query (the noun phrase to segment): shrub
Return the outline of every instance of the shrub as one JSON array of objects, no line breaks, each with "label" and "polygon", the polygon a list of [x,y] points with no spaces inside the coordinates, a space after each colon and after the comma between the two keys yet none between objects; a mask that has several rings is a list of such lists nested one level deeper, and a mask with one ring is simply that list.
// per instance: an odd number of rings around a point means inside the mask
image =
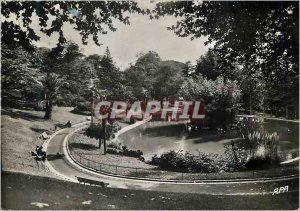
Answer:
[{"label": "shrub", "polygon": [[120,153],[116,150],[118,149],[108,148],[107,148],[106,152],[110,154],[117,154]]},{"label": "shrub", "polygon": [[221,170],[226,171],[232,171],[241,170],[245,169],[245,164],[247,160],[248,156],[248,154],[244,147],[243,148],[242,143],[237,143],[236,146],[230,145],[226,145],[224,146],[225,150],[220,164],[221,168]]},{"label": "shrub", "polygon": [[264,129],[262,123],[264,121],[263,118],[246,118],[238,122],[239,129],[246,149],[247,158],[243,160],[245,167],[249,169],[262,168],[268,167],[275,166],[279,164],[278,146],[279,141],[279,137],[276,132],[272,133],[267,133]]},{"label": "shrub", "polygon": [[177,153],[174,151],[169,151],[171,152],[164,153],[159,157],[156,155],[153,156],[150,162],[150,164],[158,166],[162,169],[170,170],[175,171],[196,172],[214,172],[218,171],[216,163],[220,162],[219,161],[219,156],[215,154],[211,154],[199,153],[199,155],[195,156],[192,155],[188,153],[188,152],[184,154],[182,153]]},{"label": "shrub", "polygon": [[91,115],[91,106],[90,102],[81,102],[79,103],[78,103],[74,109],[73,108],[72,113],[84,115]]},{"label": "shrub", "polygon": [[107,153],[114,154],[118,154],[130,157],[138,158],[142,158],[143,153],[139,150],[128,150],[127,146],[122,146],[122,150],[118,151],[119,147],[117,148],[113,148],[109,150],[107,150]]},{"label": "shrub", "polygon": [[78,110],[83,111],[91,111],[91,103],[89,102],[80,102],[76,107]]},{"label": "shrub", "polygon": [[108,147],[115,149],[120,149],[120,147],[121,143],[111,142],[107,144],[107,148]]},{"label": "shrub", "polygon": [[128,151],[128,150],[127,146],[122,146],[122,150],[124,151]]}]

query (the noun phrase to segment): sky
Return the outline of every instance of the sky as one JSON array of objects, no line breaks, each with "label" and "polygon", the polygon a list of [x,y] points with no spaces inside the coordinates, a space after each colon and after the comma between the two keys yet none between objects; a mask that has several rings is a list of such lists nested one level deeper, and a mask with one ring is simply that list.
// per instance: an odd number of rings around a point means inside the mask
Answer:
[{"label": "sky", "polygon": [[[134,64],[137,58],[137,53],[145,53],[151,50],[157,52],[163,60],[174,60],[182,62],[190,61],[193,63],[202,55],[207,51],[209,47],[204,45],[204,41],[208,40],[204,37],[191,41],[189,37],[179,37],[172,31],[167,30],[167,26],[169,26],[176,23],[176,17],[168,16],[163,17],[158,20],[150,20],[149,17],[137,14],[130,14],[130,25],[125,25],[116,21],[115,26],[118,30],[114,32],[109,31],[108,34],[99,36],[99,42],[103,45],[99,46],[93,43],[92,39],[89,38],[88,45],[82,45],[81,37],[78,31],[72,28],[70,24],[65,23],[63,27],[64,34],[67,40],[71,40],[78,44],[85,55],[97,54],[102,55],[107,47],[109,47],[113,59],[118,67],[122,70],[129,66],[130,63]],[[50,37],[40,33],[37,34],[42,38],[38,42],[34,43],[39,47],[53,47],[57,44],[58,34],[54,34]],[[153,9],[154,3],[149,3],[149,1],[144,1],[141,7]],[[33,18],[32,27],[39,29],[37,18]]]}]

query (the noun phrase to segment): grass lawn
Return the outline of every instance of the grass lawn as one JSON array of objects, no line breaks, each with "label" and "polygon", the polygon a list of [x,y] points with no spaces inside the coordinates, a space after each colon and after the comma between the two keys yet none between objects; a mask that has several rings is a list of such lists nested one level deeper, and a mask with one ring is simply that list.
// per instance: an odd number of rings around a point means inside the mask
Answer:
[{"label": "grass lawn", "polygon": [[29,152],[35,150],[35,146],[43,144],[43,140],[38,139],[39,134],[46,130],[54,129],[55,125],[60,124],[65,124],[69,119],[73,124],[86,120],[86,116],[70,113],[73,108],[67,107],[54,107],[53,110],[52,120],[47,120],[43,119],[44,113],[43,111],[34,111],[15,109],[6,109],[2,108],[1,113],[1,148],[2,170],[11,171],[22,172],[30,174],[38,175],[51,176],[51,173],[46,171],[45,167],[38,167],[35,161],[31,156]]},{"label": "grass lawn", "polygon": [[[98,140],[94,139],[95,138],[90,138],[83,134],[85,132],[81,131],[79,131],[70,136],[69,143],[69,144],[75,152],[82,154],[83,157],[99,163],[104,163],[110,165],[116,165],[128,167],[143,168],[150,169],[155,167],[139,160],[137,158],[119,155],[115,154],[111,154],[107,153],[105,156],[103,153],[103,145],[100,150],[98,147]],[[108,140],[107,144],[111,143]]]}]

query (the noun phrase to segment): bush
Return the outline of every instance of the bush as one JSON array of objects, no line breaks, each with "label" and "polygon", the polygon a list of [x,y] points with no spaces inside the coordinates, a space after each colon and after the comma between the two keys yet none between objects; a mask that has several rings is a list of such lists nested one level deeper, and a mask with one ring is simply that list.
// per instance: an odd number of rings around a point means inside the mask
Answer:
[{"label": "bush", "polygon": [[106,152],[110,154],[118,154],[120,153],[116,150],[118,149],[111,148],[107,148]]},{"label": "bush", "polygon": [[224,147],[225,149],[224,154],[222,157],[221,164],[220,162],[221,170],[226,171],[231,171],[242,170],[246,169],[245,166],[248,157],[248,153],[247,152],[242,145],[242,143],[237,143],[236,146],[233,147],[229,145],[225,145]]},{"label": "bush", "polygon": [[107,144],[107,148],[108,147],[115,149],[120,149],[120,147],[121,143],[111,142]]},{"label": "bush", "polygon": [[91,104],[88,102],[81,102],[79,103],[78,103],[76,107],[71,111],[76,114],[86,115],[90,115],[91,113]]},{"label": "bush", "polygon": [[128,151],[128,150],[127,146],[122,146],[122,150],[124,151]]},{"label": "bush", "polygon": [[130,157],[138,158],[142,158],[143,153],[139,150],[128,150],[127,146],[122,146],[122,150],[118,151],[117,149],[121,148],[120,147],[111,149],[109,150],[111,151],[107,150],[107,153],[114,154],[118,154]]},{"label": "bush", "polygon": [[171,152],[164,153],[159,157],[156,155],[153,156],[151,162],[150,160],[150,164],[158,166],[162,169],[164,169],[174,171],[195,172],[203,172],[207,173],[212,172],[216,172],[218,171],[216,163],[218,163],[220,158],[219,159],[220,156],[215,154],[211,154],[199,153],[199,155],[195,156],[192,155],[188,153],[182,154],[184,153],[177,153],[174,151],[169,151]]}]

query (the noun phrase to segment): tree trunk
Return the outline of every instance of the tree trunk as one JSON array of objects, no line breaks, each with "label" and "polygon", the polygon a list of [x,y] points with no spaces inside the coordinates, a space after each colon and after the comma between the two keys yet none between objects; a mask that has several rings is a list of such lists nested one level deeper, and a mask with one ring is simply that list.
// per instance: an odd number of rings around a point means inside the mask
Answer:
[{"label": "tree trunk", "polygon": [[103,137],[103,142],[104,150],[104,154],[106,154],[106,121],[104,118],[102,121],[102,126],[104,134]]},{"label": "tree trunk", "polygon": [[46,101],[46,103],[45,114],[44,119],[51,119],[52,115],[52,112],[53,106],[51,101]]}]

